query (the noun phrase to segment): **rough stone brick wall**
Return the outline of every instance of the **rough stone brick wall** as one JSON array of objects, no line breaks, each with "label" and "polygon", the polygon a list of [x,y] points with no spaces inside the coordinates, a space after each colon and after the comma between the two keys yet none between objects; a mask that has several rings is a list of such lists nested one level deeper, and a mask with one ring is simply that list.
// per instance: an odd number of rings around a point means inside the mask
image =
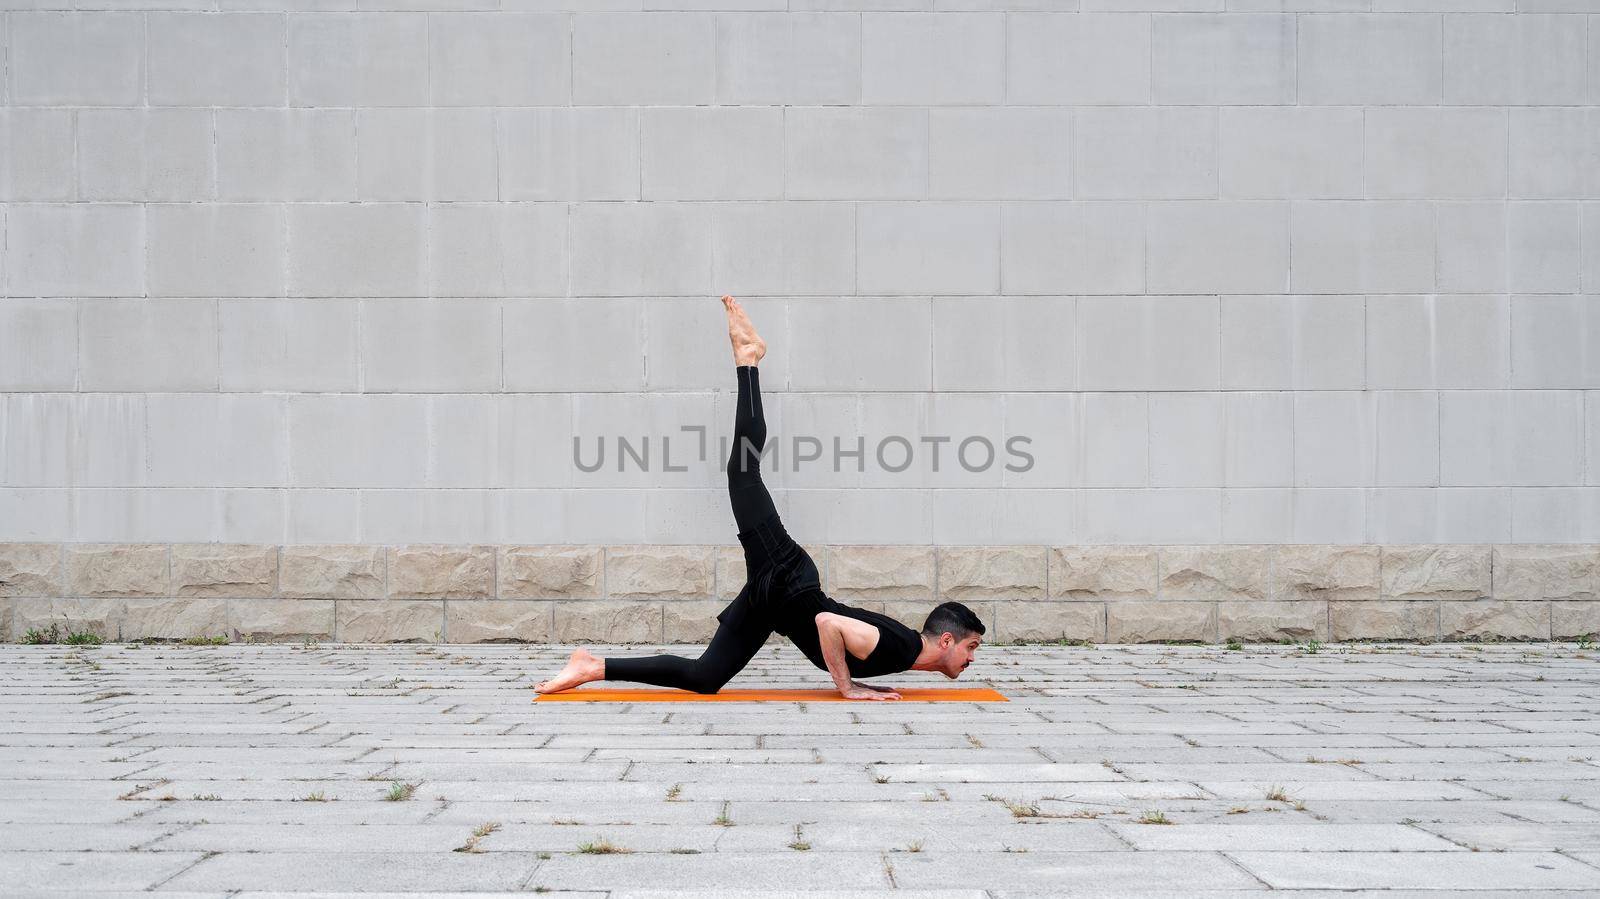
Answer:
[{"label": "rough stone brick wall", "polygon": [[[439,545],[55,544],[0,544],[0,638],[18,640],[52,625],[121,640],[226,637],[233,641],[694,643],[709,639],[718,613],[746,580],[742,552],[738,546],[582,545],[507,546]],[[1143,546],[938,546],[812,545],[825,591],[844,602],[884,612],[917,629],[936,602],[967,603],[985,623],[989,642],[1068,640],[1098,642],[1194,641],[1556,639],[1600,634],[1600,547],[1571,545],[1342,546],[1338,545]]]},{"label": "rough stone brick wall", "polygon": [[[119,632],[337,633],[345,637],[697,638],[723,593],[691,578],[669,597],[602,586],[549,595],[591,569],[647,585],[734,541],[721,469],[735,383],[717,295],[740,295],[772,348],[761,369],[774,448],[767,476],[790,531],[834,559],[844,594],[915,616],[948,576],[1021,581],[956,590],[990,609],[1001,633],[1114,640],[1291,632],[1342,635],[1540,634],[1590,626],[1592,594],[1539,574],[1498,587],[1496,553],[1578,553],[1600,539],[1600,17],[1586,0],[1483,4],[1396,0],[1374,10],[1231,2],[1200,12],[1142,0],[1058,10],[1030,0],[534,0],[251,5],[251,10],[134,0],[98,10],[39,0],[0,14],[0,542],[69,548],[54,592],[9,583],[12,625],[61,606]],[[295,572],[296,546],[345,546],[291,591],[251,578]],[[1411,553],[1429,575],[1344,575]],[[852,566],[852,547],[872,547],[884,584]],[[582,546],[550,564],[518,547]],[[426,561],[402,555],[421,545],[456,547]],[[649,462],[619,470],[623,439]],[[1285,588],[1285,566],[1320,584]]]}]

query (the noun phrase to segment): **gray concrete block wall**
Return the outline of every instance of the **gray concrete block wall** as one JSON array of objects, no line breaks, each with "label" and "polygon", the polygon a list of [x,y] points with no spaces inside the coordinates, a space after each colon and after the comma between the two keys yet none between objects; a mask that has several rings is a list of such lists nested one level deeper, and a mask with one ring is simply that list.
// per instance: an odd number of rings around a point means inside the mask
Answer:
[{"label": "gray concrete block wall", "polygon": [[[1003,0],[431,3],[428,9],[140,7],[80,11],[46,0],[0,13],[0,541],[86,542],[719,544],[733,533],[720,471],[735,385],[717,295],[740,295],[771,345],[762,373],[776,454],[767,477],[793,533],[825,544],[1488,544],[1600,542],[1600,11],[1572,0],[1511,4],[1390,3],[1367,12],[1237,2],[1206,11],[1135,2],[1059,10]],[[650,469],[580,471],[571,454],[575,435],[591,461],[598,440],[652,444]],[[793,467],[793,437],[863,454]],[[972,470],[954,452],[971,435],[1000,447],[998,463]],[[1005,470],[1005,439],[1028,437],[1029,470]],[[936,471],[925,438],[949,436]]]}]

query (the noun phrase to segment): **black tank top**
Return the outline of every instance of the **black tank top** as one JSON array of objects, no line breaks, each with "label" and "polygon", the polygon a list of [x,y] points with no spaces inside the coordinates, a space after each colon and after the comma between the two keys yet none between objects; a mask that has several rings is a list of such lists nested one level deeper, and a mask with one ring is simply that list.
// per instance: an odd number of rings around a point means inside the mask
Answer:
[{"label": "black tank top", "polygon": [[827,670],[814,617],[819,612],[826,611],[874,624],[880,630],[880,638],[870,655],[864,659],[857,658],[847,650],[844,654],[851,677],[869,677],[909,670],[922,651],[922,641],[919,632],[884,614],[839,603],[818,590],[812,589],[798,592],[782,600],[784,612],[774,629],[789,638],[817,668]]}]

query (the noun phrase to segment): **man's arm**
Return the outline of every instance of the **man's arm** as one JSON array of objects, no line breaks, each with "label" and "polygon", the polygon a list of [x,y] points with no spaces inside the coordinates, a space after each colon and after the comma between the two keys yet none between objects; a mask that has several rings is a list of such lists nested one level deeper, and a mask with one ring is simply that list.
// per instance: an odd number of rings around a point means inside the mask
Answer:
[{"label": "man's arm", "polygon": [[845,657],[845,641],[842,628],[826,616],[831,613],[819,613],[816,620],[821,652],[827,668],[841,694],[849,692],[853,686]]},{"label": "man's arm", "polygon": [[897,692],[877,690],[855,682],[850,676],[846,654],[847,650],[858,658],[867,658],[881,636],[876,626],[848,617],[822,611],[815,616],[820,648],[827,668],[841,694],[848,698],[867,698],[872,699],[899,698]]}]

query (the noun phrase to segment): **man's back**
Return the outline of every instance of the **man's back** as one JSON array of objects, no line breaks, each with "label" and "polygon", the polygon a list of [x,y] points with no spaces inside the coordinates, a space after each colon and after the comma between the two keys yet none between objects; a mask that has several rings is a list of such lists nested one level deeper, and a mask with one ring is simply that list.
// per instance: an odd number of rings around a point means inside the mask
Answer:
[{"label": "man's back", "polygon": [[781,600],[781,611],[773,629],[788,637],[817,668],[827,671],[815,619],[816,614],[825,611],[863,621],[876,626],[880,633],[879,641],[866,659],[857,658],[846,651],[845,656],[850,674],[855,677],[869,677],[909,670],[920,654],[923,646],[920,633],[885,614],[840,603],[815,588],[800,591]]}]

